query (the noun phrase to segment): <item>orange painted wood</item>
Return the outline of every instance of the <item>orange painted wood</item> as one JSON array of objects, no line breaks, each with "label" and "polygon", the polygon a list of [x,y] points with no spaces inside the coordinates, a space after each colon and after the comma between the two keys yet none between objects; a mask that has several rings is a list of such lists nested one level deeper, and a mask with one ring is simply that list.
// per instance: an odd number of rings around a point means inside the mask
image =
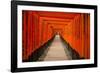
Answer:
[{"label": "orange painted wood", "polygon": [[37,11],[23,11],[23,32],[22,30],[23,37],[22,35],[23,39],[22,38],[23,46],[23,59],[28,59],[28,58],[32,53],[33,52],[43,45],[45,43],[50,39],[58,32],[59,32],[59,33],[65,40],[67,42],[71,45],[72,48],[78,52],[80,56],[86,58],[84,59],[89,59],[90,57],[90,16],[89,14],[75,13],[56,12]]}]

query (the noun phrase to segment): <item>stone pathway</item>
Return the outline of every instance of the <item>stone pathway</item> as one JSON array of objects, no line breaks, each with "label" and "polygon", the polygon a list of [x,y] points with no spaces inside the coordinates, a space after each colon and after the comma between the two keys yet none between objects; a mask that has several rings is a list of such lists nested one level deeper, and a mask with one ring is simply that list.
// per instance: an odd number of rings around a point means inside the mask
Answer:
[{"label": "stone pathway", "polygon": [[62,43],[59,35],[56,35],[50,47],[49,48],[47,53],[45,57],[44,56],[44,61],[49,61],[62,60],[68,60],[68,58],[66,54],[64,49],[64,45]]}]

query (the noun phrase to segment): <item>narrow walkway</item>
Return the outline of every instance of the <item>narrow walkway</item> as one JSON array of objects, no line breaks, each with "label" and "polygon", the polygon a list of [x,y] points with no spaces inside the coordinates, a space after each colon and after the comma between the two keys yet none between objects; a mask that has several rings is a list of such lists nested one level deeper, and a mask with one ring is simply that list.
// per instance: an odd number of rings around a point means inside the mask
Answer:
[{"label": "narrow walkway", "polygon": [[40,59],[43,59],[44,61],[48,61],[61,60],[69,60],[69,58],[67,54],[66,56],[65,47],[62,42],[59,35],[56,35],[52,43],[48,48],[48,51],[46,52],[45,53],[44,59],[41,55]]}]

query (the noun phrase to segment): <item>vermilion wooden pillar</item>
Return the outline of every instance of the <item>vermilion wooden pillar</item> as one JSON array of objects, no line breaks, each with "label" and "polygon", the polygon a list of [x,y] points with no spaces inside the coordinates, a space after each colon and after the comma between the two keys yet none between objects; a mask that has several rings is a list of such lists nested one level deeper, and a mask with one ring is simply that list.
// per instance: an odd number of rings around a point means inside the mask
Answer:
[{"label": "vermilion wooden pillar", "polygon": [[22,20],[23,18],[23,23],[22,32],[23,30],[22,35],[22,43],[23,41],[22,47],[23,49],[22,56],[24,60],[28,58],[26,56],[27,54],[27,50],[26,52],[27,46],[27,40],[24,39],[27,39],[27,35],[26,37],[27,33],[27,27],[26,29],[27,23],[27,12],[23,11],[22,13],[23,17]]},{"label": "vermilion wooden pillar", "polygon": [[22,40],[23,39],[22,43],[23,41],[23,47],[22,45],[23,51],[23,60],[27,60],[29,55],[30,55],[31,49],[32,51],[32,45],[31,47],[32,43],[32,40],[31,42],[32,36],[32,27],[31,29],[32,21],[32,15],[31,17],[32,12],[23,11],[23,30],[22,28],[23,32],[22,38],[23,36]]}]

